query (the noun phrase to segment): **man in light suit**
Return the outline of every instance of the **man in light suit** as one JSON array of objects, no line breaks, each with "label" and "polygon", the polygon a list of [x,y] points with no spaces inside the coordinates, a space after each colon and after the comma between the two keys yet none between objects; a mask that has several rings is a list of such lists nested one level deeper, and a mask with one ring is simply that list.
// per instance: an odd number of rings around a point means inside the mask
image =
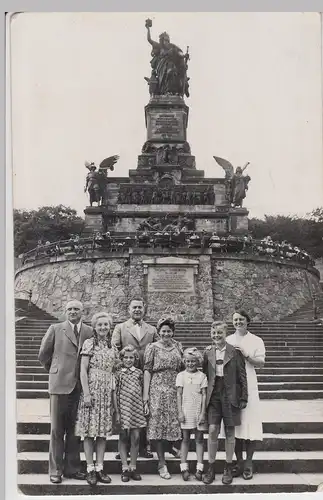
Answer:
[{"label": "man in light suit", "polygon": [[[143,321],[143,319],[145,312],[145,305],[144,300],[140,297],[135,297],[130,301],[129,309],[130,319],[123,323],[116,325],[112,337],[111,344],[119,350],[123,349],[126,345],[133,345],[139,353],[139,363],[138,367],[143,371],[145,349],[147,345],[159,339],[156,328]],[[153,456],[151,452],[147,450],[146,430],[144,428],[140,436],[140,456],[147,458],[152,458]],[[116,458],[120,458],[118,453]]]},{"label": "man in light suit", "polygon": [[84,341],[93,336],[93,329],[82,322],[83,305],[79,301],[73,300],[66,304],[66,314],[67,320],[61,323],[51,325],[42,340],[39,352],[38,359],[49,375],[50,413],[51,429],[49,453],[49,469],[50,481],[55,484],[61,483],[62,476],[76,479],[85,480],[86,475],[80,471],[80,439],[74,435],[75,422],[81,387],[79,375],[80,371],[80,352]]}]

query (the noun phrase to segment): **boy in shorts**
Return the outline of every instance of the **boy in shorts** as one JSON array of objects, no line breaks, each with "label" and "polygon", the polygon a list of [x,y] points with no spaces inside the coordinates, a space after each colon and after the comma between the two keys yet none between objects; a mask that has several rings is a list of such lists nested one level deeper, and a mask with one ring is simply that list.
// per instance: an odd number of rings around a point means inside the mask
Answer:
[{"label": "boy in shorts", "polygon": [[246,407],[248,398],[246,372],[244,359],[240,352],[226,342],[228,326],[222,321],[214,321],[211,326],[211,336],[213,343],[204,350],[203,369],[208,379],[208,384],[206,402],[208,422],[208,458],[209,464],[208,469],[203,478],[204,484],[211,484],[215,478],[215,461],[222,419],[225,431],[225,442],[226,462],[222,479],[222,484],[231,484],[233,479],[232,474],[232,462],[235,445],[235,426],[240,425],[240,410]]}]

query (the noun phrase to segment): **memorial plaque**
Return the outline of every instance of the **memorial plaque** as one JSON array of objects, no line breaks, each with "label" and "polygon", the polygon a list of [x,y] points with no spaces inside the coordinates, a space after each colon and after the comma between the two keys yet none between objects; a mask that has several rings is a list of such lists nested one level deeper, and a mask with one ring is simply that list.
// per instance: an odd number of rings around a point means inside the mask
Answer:
[{"label": "memorial plaque", "polygon": [[185,113],[181,110],[163,111],[165,110],[159,112],[150,110],[147,117],[148,119],[147,127],[148,135],[148,140],[163,140],[186,141],[184,124],[185,117]]},{"label": "memorial plaque", "polygon": [[193,267],[169,266],[150,266],[148,272],[148,292],[169,292],[190,293],[194,293],[194,271]]}]

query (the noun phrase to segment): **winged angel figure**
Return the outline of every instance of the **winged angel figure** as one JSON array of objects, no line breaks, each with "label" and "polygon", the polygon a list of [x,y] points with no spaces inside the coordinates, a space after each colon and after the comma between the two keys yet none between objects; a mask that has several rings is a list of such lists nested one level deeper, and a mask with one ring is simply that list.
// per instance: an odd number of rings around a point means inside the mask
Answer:
[{"label": "winged angel figure", "polygon": [[234,168],[232,164],[227,160],[219,157],[213,156],[217,163],[224,169],[225,173],[225,178],[230,181],[230,202],[232,206],[237,207],[242,207],[243,200],[246,196],[246,192],[248,189],[248,184],[251,179],[249,175],[244,176],[243,173],[244,171],[250,163],[248,162],[242,167],[238,166],[234,173]]},{"label": "winged angel figure", "polygon": [[95,201],[98,205],[102,205],[104,202],[105,194],[105,190],[107,182],[107,178],[108,170],[114,171],[114,166],[119,158],[118,154],[107,158],[102,161],[99,166],[98,169],[94,162],[90,163],[86,161],[85,166],[89,171],[86,177],[86,182],[85,186],[84,191],[89,193],[90,203],[91,207]]}]

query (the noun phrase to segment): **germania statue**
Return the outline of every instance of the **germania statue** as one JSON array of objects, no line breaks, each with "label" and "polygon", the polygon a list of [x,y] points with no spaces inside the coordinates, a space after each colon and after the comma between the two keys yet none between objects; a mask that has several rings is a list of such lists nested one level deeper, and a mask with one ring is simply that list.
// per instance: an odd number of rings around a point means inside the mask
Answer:
[{"label": "germania statue", "polygon": [[152,40],[150,29],[152,25],[152,21],[148,18],[145,25],[147,30],[147,40],[152,46],[152,58],[151,62],[152,72],[150,78],[144,77],[149,85],[149,90],[151,95],[178,95],[183,96],[184,94],[189,98],[189,87],[187,73],[187,65],[189,58],[188,47],[185,55],[180,48],[170,42],[170,36],[165,32],[159,35],[159,42]]}]

